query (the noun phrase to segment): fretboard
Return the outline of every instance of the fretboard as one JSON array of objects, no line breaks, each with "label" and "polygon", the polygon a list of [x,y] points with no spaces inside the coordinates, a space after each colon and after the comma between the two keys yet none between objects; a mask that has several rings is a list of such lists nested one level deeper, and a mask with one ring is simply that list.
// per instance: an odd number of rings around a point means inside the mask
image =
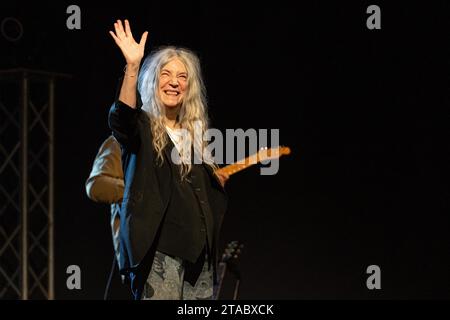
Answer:
[{"label": "fretboard", "polygon": [[257,163],[257,155],[255,154],[237,162],[226,166],[221,168],[215,171],[218,172],[225,173],[231,176],[231,175],[247,168]]}]

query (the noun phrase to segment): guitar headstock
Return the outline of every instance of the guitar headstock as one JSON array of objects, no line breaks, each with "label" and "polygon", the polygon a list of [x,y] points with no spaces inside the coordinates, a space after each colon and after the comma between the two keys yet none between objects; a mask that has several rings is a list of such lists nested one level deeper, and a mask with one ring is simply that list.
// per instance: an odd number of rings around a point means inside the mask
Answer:
[{"label": "guitar headstock", "polygon": [[227,246],[224,251],[221,258],[221,262],[227,262],[230,260],[237,260],[239,256],[244,245],[238,241],[232,241],[227,244]]},{"label": "guitar headstock", "polygon": [[278,158],[284,155],[288,155],[292,152],[291,151],[289,147],[281,146],[278,147],[269,148],[265,147],[261,148],[258,152],[258,160],[261,161],[269,160]]}]

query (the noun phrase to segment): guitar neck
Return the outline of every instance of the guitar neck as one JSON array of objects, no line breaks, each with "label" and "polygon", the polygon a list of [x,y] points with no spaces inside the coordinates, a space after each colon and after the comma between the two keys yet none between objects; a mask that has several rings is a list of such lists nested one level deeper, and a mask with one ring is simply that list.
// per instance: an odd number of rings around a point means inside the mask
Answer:
[{"label": "guitar neck", "polygon": [[273,159],[278,158],[282,155],[290,154],[290,150],[289,147],[279,147],[267,149],[267,147],[262,149],[258,152],[235,163],[225,166],[215,171],[218,173],[224,173],[230,176],[255,164],[266,159]]},{"label": "guitar neck", "polygon": [[232,164],[228,165],[217,170],[216,171],[216,172],[225,173],[230,176],[253,165],[257,163],[256,155],[252,155],[244,159]]}]

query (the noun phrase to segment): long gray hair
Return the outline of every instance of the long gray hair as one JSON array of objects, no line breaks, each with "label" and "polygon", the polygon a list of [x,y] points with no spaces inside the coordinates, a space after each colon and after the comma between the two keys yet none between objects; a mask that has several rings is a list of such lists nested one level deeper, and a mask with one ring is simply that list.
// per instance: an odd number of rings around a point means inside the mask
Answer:
[{"label": "long gray hair", "polygon": [[[153,146],[157,154],[157,158],[161,163],[164,161],[163,150],[168,143],[164,121],[165,109],[158,96],[158,90],[160,74],[163,67],[173,59],[177,58],[185,65],[188,74],[187,83],[187,88],[177,119],[182,129],[185,129],[189,133],[191,141],[196,143],[194,147],[195,152],[202,152],[202,158],[205,163],[214,169],[218,169],[206,147],[208,142],[203,139],[205,132],[208,128],[209,122],[207,111],[206,89],[201,74],[200,60],[195,53],[188,49],[179,47],[167,46],[152,52],[145,59],[142,65],[138,81],[138,87],[143,103],[142,110],[146,112],[150,120],[153,137]],[[182,162],[180,174],[183,180],[190,171],[192,167],[191,162]],[[197,135],[197,139],[194,139],[194,131]],[[201,132],[201,137],[198,137],[198,132]]]}]

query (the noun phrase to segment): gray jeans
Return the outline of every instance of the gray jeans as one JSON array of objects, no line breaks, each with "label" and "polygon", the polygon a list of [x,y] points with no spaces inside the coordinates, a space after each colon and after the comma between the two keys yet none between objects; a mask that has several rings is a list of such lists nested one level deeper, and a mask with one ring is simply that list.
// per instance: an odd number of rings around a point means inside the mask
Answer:
[{"label": "gray jeans", "polygon": [[142,296],[142,300],[206,300],[213,299],[213,274],[212,270],[208,270],[208,264],[205,260],[202,271],[194,287],[188,282],[184,280],[184,269],[182,259],[166,255],[162,252],[156,251],[151,270],[145,284]]}]

